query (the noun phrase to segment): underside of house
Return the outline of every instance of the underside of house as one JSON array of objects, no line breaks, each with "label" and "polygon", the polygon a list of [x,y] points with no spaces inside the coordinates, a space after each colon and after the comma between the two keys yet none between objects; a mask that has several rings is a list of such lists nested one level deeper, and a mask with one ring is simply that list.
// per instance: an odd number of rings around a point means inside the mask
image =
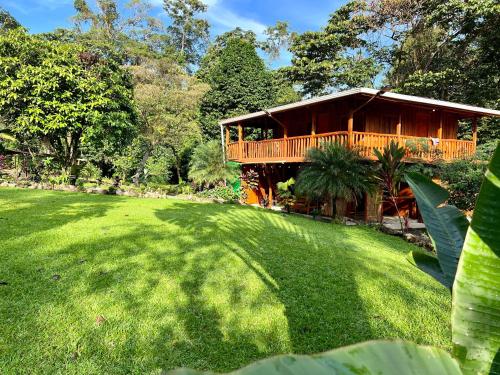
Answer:
[{"label": "underside of house", "polygon": [[[374,149],[381,150],[393,140],[406,149],[405,162],[434,163],[438,161],[448,161],[471,156],[475,153],[477,140],[477,119],[486,116],[500,116],[500,111],[460,104],[364,88],[358,88],[224,120],[220,122],[227,160],[242,163],[244,173],[250,173],[256,176],[257,182],[246,189],[246,203],[271,206],[276,203],[276,184],[297,175],[304,161],[308,149],[330,142],[336,142],[357,150],[368,163],[375,163]],[[390,214],[391,208],[380,203],[380,192],[372,196],[366,196],[356,202],[337,202],[337,211],[354,218],[366,220],[378,220],[383,211]],[[410,190],[404,185],[399,198],[402,210],[412,217],[419,216]],[[313,202],[298,198],[293,210],[306,213],[322,211],[323,202]],[[459,121],[470,125],[470,140],[457,140]]]}]

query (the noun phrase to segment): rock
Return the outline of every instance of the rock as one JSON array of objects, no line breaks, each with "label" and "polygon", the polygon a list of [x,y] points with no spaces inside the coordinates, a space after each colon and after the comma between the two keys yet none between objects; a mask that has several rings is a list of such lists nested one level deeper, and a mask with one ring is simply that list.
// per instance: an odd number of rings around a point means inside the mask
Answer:
[{"label": "rock", "polygon": [[345,225],[348,226],[354,226],[358,225],[357,222],[354,221],[354,220],[347,218],[345,220]]},{"label": "rock", "polygon": [[411,243],[415,243],[419,241],[418,240],[417,236],[414,235],[410,233],[405,233],[403,236],[405,239],[406,240]]},{"label": "rock", "polygon": [[52,276],[52,280],[57,281],[61,279],[61,276],[57,274],[56,274]]}]

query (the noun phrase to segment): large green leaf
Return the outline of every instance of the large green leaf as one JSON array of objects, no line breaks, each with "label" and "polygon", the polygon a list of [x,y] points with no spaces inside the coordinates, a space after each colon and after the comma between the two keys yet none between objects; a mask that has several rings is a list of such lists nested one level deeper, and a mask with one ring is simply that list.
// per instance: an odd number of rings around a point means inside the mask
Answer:
[{"label": "large green leaf", "polygon": [[496,151],[486,174],[478,199],[471,224],[465,242],[462,256],[460,260],[453,290],[452,327],[455,355],[462,363],[464,372],[468,374],[500,374],[500,361],[499,357],[500,337],[500,164],[500,146]]},{"label": "large green leaf", "polygon": [[437,258],[425,250],[418,249],[411,252],[407,255],[407,259],[415,266],[424,272],[435,278],[438,281],[446,287],[451,287],[448,281],[445,277],[442,271]]},{"label": "large green leaf", "polygon": [[426,227],[435,247],[440,266],[443,272],[448,287],[452,286],[467,230],[469,224],[466,218],[460,210],[452,205],[442,205],[448,199],[449,194],[446,190],[426,177],[415,173],[408,173],[405,177],[415,196]]},{"label": "large green leaf", "polygon": [[[373,341],[342,348],[321,354],[309,356],[301,355],[285,355],[263,360],[231,373],[233,375],[277,375],[281,374],[292,375],[346,375],[363,374],[404,375],[431,374],[435,375],[446,374],[461,374],[458,364],[447,352],[436,348],[419,346],[411,343],[395,342]],[[203,373],[194,370],[180,369],[170,373],[178,375],[198,375]]]}]

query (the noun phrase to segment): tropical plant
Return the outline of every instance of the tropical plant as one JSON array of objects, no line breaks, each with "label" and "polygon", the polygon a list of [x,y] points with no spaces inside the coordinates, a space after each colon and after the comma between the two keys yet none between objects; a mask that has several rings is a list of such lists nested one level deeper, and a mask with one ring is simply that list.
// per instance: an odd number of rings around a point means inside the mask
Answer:
[{"label": "tropical plant", "polygon": [[374,153],[377,158],[379,163],[375,176],[383,190],[385,198],[391,202],[395,209],[400,222],[402,234],[405,230],[404,220],[401,216],[397,202],[397,198],[399,194],[400,184],[403,178],[405,167],[403,160],[405,153],[405,148],[399,146],[399,144],[391,140],[390,144],[384,147],[383,152],[381,152],[375,148]]},{"label": "tropical plant", "polygon": [[337,216],[336,203],[336,199],[342,199],[349,202],[356,202],[365,193],[373,192],[374,185],[372,169],[370,165],[364,162],[362,158],[357,151],[348,148],[338,143],[326,143],[320,148],[313,148],[308,151],[304,165],[298,176],[296,184],[296,191],[299,195],[304,196],[310,199],[322,199],[327,201],[330,205],[332,216]]},{"label": "tropical plant", "polygon": [[431,274],[448,288],[452,287],[465,238],[469,224],[467,219],[461,211],[455,206],[443,204],[449,197],[449,193],[442,187],[433,182],[428,178],[418,174],[408,173],[405,177],[413,192],[416,198],[418,206],[427,228],[430,237],[436,250],[439,267],[435,266],[435,261],[430,254],[425,256],[423,255],[414,256],[414,261],[420,269],[427,270],[432,269]]},{"label": "tropical plant", "polygon": [[78,160],[81,156],[82,146],[90,144],[97,148],[113,144],[117,149],[128,143],[135,130],[135,112],[133,106],[130,77],[116,62],[106,57],[88,50],[83,45],[46,40],[38,36],[31,36],[23,28],[0,33],[0,64],[2,68],[0,75],[0,114],[16,136],[30,137],[37,140],[30,145],[44,144],[39,146],[56,158],[65,171],[72,174],[78,171]]},{"label": "tropical plant", "polygon": [[255,190],[258,188],[259,184],[259,174],[253,169],[249,169],[241,174],[240,178],[245,184],[247,188],[251,190]]},{"label": "tropical plant", "polygon": [[448,202],[455,205],[462,210],[473,210],[481,185],[487,165],[487,163],[480,160],[472,159],[460,159],[449,162],[439,164],[439,177],[445,184],[450,193]]},{"label": "tropical plant", "polygon": [[[465,241],[454,284],[452,311],[452,336],[456,360],[444,351],[436,348],[424,347],[409,343],[375,341],[338,349],[320,355],[308,356],[285,355],[258,362],[245,368],[231,373],[235,375],[325,374],[339,374],[346,375],[363,374],[372,375],[377,374],[394,375],[427,374],[448,375],[497,374],[500,367],[499,347],[500,325],[500,301],[497,296],[500,285],[498,274],[500,267],[500,199],[500,146],[495,152],[481,189],[472,221]],[[178,374],[191,375],[200,374],[192,370],[179,370]],[[421,193],[435,195],[435,189],[423,188]],[[435,222],[431,221],[427,226],[432,227]]]},{"label": "tropical plant", "polygon": [[295,184],[295,178],[291,178],[284,182],[278,182],[277,187],[278,192],[278,196],[281,202],[284,206],[288,213],[290,213],[292,205],[294,204],[296,198],[293,191],[293,188]]},{"label": "tropical plant", "polygon": [[195,148],[191,160],[189,172],[189,178],[198,185],[203,185],[206,187],[214,186],[221,183],[225,185],[227,180],[231,181],[239,178],[240,168],[238,164],[230,163],[226,163],[223,157],[221,145],[218,141],[213,140],[206,143],[202,143]]}]

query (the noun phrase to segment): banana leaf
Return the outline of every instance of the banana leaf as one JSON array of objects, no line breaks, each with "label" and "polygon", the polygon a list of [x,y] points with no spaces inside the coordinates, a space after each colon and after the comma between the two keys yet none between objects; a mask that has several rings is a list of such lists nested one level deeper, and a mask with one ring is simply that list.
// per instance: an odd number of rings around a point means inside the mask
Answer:
[{"label": "banana leaf", "polygon": [[449,288],[451,287],[448,280],[445,277],[443,273],[439,264],[439,260],[434,256],[424,250],[417,249],[409,253],[407,256],[408,261],[415,266],[424,272],[435,278],[439,282],[446,287]]},{"label": "banana leaf", "polygon": [[[308,356],[304,355],[283,355],[257,362],[239,370],[229,373],[233,375],[300,375],[351,375],[358,374],[369,375],[374,374],[395,375],[415,375],[419,374],[448,375],[462,374],[458,364],[448,353],[440,349],[429,347],[419,346],[415,344],[400,342],[373,341],[342,348],[321,354]],[[211,374],[187,369],[181,369],[170,372],[170,374],[181,375],[190,375]]]},{"label": "banana leaf", "polygon": [[482,185],[470,227],[467,234],[453,289],[452,326],[452,335],[454,346],[454,355],[460,360],[465,374],[500,374],[500,360],[499,356],[500,338],[500,145],[494,155]]},{"label": "banana leaf", "polygon": [[426,177],[416,173],[408,173],[405,177],[413,192],[416,198],[418,206],[430,237],[435,247],[440,267],[444,275],[445,285],[450,288],[453,284],[466,233],[469,225],[468,220],[458,208],[452,205],[447,205],[443,203],[449,198],[449,193],[443,188]]}]

